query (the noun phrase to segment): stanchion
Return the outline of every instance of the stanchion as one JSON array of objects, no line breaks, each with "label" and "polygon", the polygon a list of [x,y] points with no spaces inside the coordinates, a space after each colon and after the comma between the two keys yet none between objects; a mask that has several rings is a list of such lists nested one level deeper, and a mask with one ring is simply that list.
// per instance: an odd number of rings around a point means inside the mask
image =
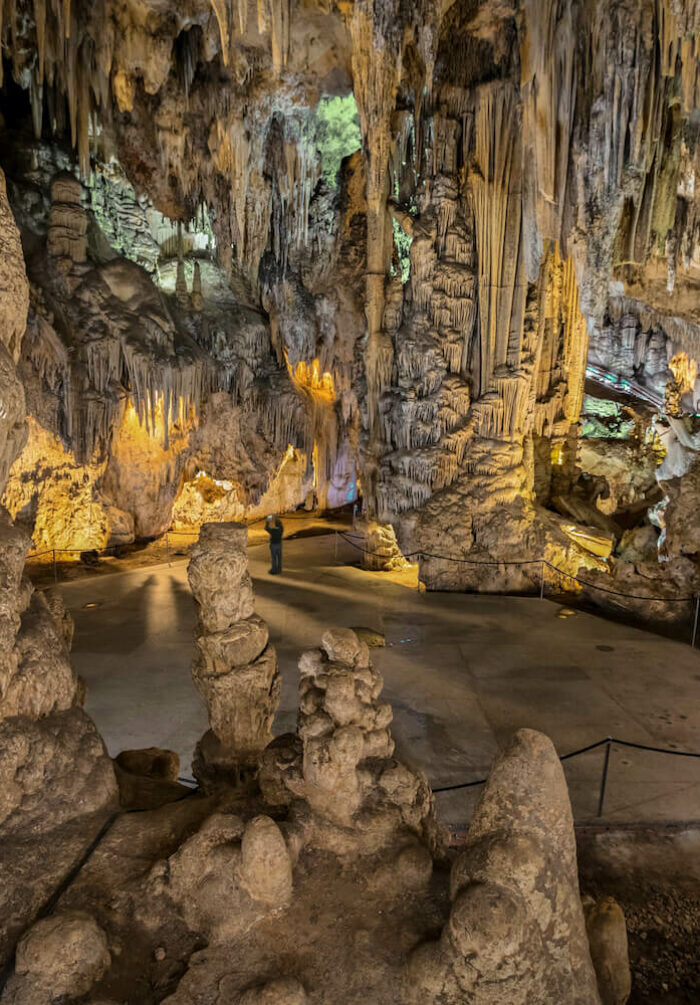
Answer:
[{"label": "stanchion", "polygon": [[612,740],[609,736],[606,741],[605,754],[602,774],[597,813],[597,818],[602,818],[604,802],[606,790]]},{"label": "stanchion", "polygon": [[545,585],[545,564],[543,560],[541,563],[541,572],[540,595],[540,599],[544,599]]},{"label": "stanchion", "polygon": [[165,538],[167,559],[168,565],[171,568],[171,561],[169,545],[169,534],[166,530]]},{"label": "stanchion", "polygon": [[[55,585],[58,581],[57,570],[56,557],[56,553],[55,549],[52,549],[52,555],[53,569],[54,579]],[[696,616],[697,619],[697,613]]]},{"label": "stanchion", "polygon": [[695,648],[698,624],[698,620],[700,609],[700,594],[695,599],[695,609],[693,627],[691,645],[692,648]]}]

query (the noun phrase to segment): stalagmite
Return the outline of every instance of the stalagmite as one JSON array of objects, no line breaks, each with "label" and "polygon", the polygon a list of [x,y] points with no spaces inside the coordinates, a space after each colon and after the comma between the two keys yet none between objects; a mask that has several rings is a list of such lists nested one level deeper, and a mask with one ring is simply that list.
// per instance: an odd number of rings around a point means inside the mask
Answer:
[{"label": "stalagmite", "polygon": [[252,584],[248,571],[246,550],[247,530],[246,525],[208,523],[202,527],[188,567],[188,580],[198,607],[197,651],[192,670],[195,683],[207,707],[211,728],[197,747],[195,769],[203,781],[254,771],[261,753],[271,738],[271,727],[279,699],[280,680],[274,647],[269,644],[267,625],[255,614]]},{"label": "stalagmite", "polygon": [[438,943],[427,943],[414,951],[408,970],[413,1002],[455,1005],[466,1000],[483,1005],[554,1001],[600,1005],[588,944],[578,885],[574,828],[564,775],[557,754],[548,738],[531,730],[520,730],[495,762],[471,824],[466,846],[451,868],[451,915]]},{"label": "stalagmite", "polygon": [[195,262],[194,267],[191,301],[193,309],[197,310],[201,310],[204,304],[204,301],[202,291],[202,285],[201,272],[199,262]]},{"label": "stalagmite", "polygon": [[187,286],[184,261],[180,259],[177,264],[176,293],[176,297],[181,307],[186,308],[190,305],[190,299]]},{"label": "stalagmite", "polygon": [[301,762],[281,764],[274,744],[264,756],[261,785],[274,804],[287,789],[287,800],[294,798],[299,823],[313,846],[327,848],[342,856],[372,855],[382,848],[414,846],[422,864],[424,880],[429,877],[432,865],[427,849],[416,842],[418,838],[430,843],[436,836],[432,799],[426,780],[393,758],[394,744],[389,728],[392,717],[391,705],[377,701],[384,681],[370,663],[368,646],[350,629],[332,629],[323,634],[321,649],[305,652],[299,661],[300,685],[299,735],[302,741]]}]

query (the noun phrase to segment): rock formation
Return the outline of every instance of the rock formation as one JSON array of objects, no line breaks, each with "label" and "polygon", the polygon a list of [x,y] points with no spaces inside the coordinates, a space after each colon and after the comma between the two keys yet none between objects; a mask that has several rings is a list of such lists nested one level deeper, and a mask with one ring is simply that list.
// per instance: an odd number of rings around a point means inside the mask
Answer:
[{"label": "rock formation", "polygon": [[[368,547],[382,568],[420,552],[419,576],[429,590],[538,591],[546,559],[554,588],[579,590],[570,577],[583,573],[587,598],[641,615],[688,617],[688,605],[669,603],[700,590],[698,374],[700,250],[700,13],[691,0],[478,0],[195,0],[139,5],[119,0],[0,0],[0,694],[0,841],[2,865],[0,964],[23,937],[7,999],[26,1002],[52,994],[191,1003],[223,997],[244,1003],[377,1000],[403,1005],[406,953],[440,927],[441,940],[416,951],[409,972],[424,1001],[597,1001],[578,897],[569,809],[559,766],[544,739],[523,732],[497,763],[453,875],[450,905],[433,858],[439,844],[428,782],[396,759],[379,676],[354,633],[335,629],[301,658],[299,734],[271,738],[280,680],[265,624],[255,615],[242,524],[211,523],[314,503],[323,508],[363,500]],[[22,572],[29,547],[95,549],[161,536],[173,523],[203,530],[189,570],[200,618],[193,675],[211,718],[195,762],[207,791],[172,805],[154,797],[144,826],[118,811],[114,767],[80,702],[82,689],[69,661],[70,625],[57,599],[35,592]],[[623,1000],[621,920],[609,906],[588,917],[601,996]],[[111,820],[111,829],[53,914],[35,921]],[[100,883],[117,861],[127,875],[112,900]],[[134,988],[120,944],[149,978]],[[145,754],[118,771],[141,779]],[[333,920],[340,912],[352,919],[352,942]],[[362,889],[366,903],[345,894],[347,875]],[[80,958],[62,958],[56,947],[66,942]]]},{"label": "rock formation", "polygon": [[595,901],[591,898],[584,903],[586,926],[592,961],[594,966],[602,1005],[625,1005],[629,998],[632,984],[629,961],[627,931],[624,913],[613,897],[604,897]]},{"label": "rock formation", "polygon": [[228,942],[242,935],[263,918],[288,907],[292,894],[292,862],[282,833],[276,823],[268,816],[256,816],[246,824],[234,814],[216,814],[208,818],[196,834],[183,844],[169,860],[166,871],[157,865],[150,880],[153,890],[166,896],[175,904],[192,930],[203,933],[213,942]]},{"label": "rock formation", "polygon": [[[609,563],[596,562],[596,512],[583,513],[577,485],[598,464],[578,446],[584,382],[601,379],[606,402],[613,387],[662,413],[669,378],[675,389],[670,412],[688,415],[697,401],[698,139],[693,117],[698,88],[698,17],[688,0],[616,2],[599,11],[592,4],[432,2],[260,3],[255,19],[240,4],[197,0],[188,14],[162,9],[144,21],[113,0],[95,6],[73,0],[70,9],[44,3],[2,21],[13,89],[28,97],[6,120],[1,159],[10,173],[10,197],[21,226],[32,288],[29,333],[20,366],[33,420],[30,456],[16,468],[6,502],[50,546],[83,545],[86,523],[94,547],[160,535],[173,519],[206,522],[201,479],[216,484],[223,516],[255,513],[264,494],[296,506],[313,492],[321,506],[354,501],[361,486],[369,519],[394,528],[401,550],[444,556],[421,563],[420,576],[429,589],[535,589],[538,569],[506,564],[547,559],[573,575],[581,568],[639,584],[649,578],[613,544]],[[670,532],[654,577],[676,583],[676,558],[699,553]],[[51,453],[45,478],[28,459],[41,450]],[[649,523],[657,499],[624,522]],[[66,501],[80,494],[82,517]],[[21,442],[10,415],[8,435]]]},{"label": "rock formation", "polygon": [[58,997],[78,998],[85,995],[109,968],[111,959],[105,934],[91,916],[77,912],[65,912],[43,919],[35,924],[23,938],[17,947],[14,974],[1,1000],[8,1005],[28,1005]]},{"label": "rock formation", "polygon": [[364,541],[362,547],[362,563],[364,568],[379,571],[391,571],[403,569],[409,564],[400,550],[393,527],[389,524],[379,524],[368,520],[366,525],[358,527],[359,531],[364,534]]},{"label": "rock formation", "polygon": [[235,523],[208,523],[203,526],[188,567],[189,583],[198,606],[197,652],[193,665],[193,679],[207,707],[211,728],[199,745],[196,770],[204,775],[209,771],[245,772],[256,768],[259,756],[271,738],[271,727],[279,700],[280,680],[274,647],[269,642],[267,624],[254,613],[254,599],[246,552],[247,526]]},{"label": "rock formation", "polygon": [[[80,706],[81,686],[68,658],[72,626],[59,598],[38,594],[22,572],[31,541],[25,532],[13,524],[6,509],[0,509],[0,842],[4,880],[1,893],[0,962],[5,965],[18,938],[65,875],[73,867],[116,806],[117,790],[112,766],[98,733]],[[0,489],[4,487],[10,467],[24,440],[24,396],[12,360],[19,357],[28,301],[26,280],[15,223],[4,196],[4,178],[0,178],[0,212],[3,247],[2,269],[5,282],[0,285],[0,309],[4,322],[2,333],[6,397],[1,406],[4,437],[0,442]],[[38,1000],[36,989],[11,1000],[24,1001]],[[30,972],[33,950],[28,949],[25,961]]]},{"label": "rock formation", "polygon": [[51,186],[51,207],[48,226],[47,247],[49,254],[56,259],[60,269],[69,273],[74,264],[85,263],[87,255],[87,232],[88,224],[87,215],[82,205],[82,186],[74,176],[66,173],[55,177]]},{"label": "rock formation", "polygon": [[557,1001],[595,1005],[599,1002],[595,973],[592,967],[579,891],[572,815],[562,768],[550,740],[532,730],[520,730],[493,766],[469,829],[467,843],[452,867],[450,890],[452,904],[449,920],[438,943],[428,943],[413,952],[408,981],[416,1002],[456,1003],[465,1001],[515,1003]]},{"label": "rock formation", "polygon": [[351,629],[335,629],[325,632],[319,650],[306,651],[300,659],[299,742],[290,737],[274,741],[264,753],[259,778],[263,795],[273,806],[299,800],[293,806],[299,824],[311,845],[332,849],[336,854],[369,855],[398,844],[400,854],[419,872],[430,869],[430,859],[416,843],[416,836],[428,844],[437,840],[431,792],[425,778],[393,758],[394,744],[389,728],[392,717],[391,705],[378,701],[384,681],[371,664],[368,647]]}]

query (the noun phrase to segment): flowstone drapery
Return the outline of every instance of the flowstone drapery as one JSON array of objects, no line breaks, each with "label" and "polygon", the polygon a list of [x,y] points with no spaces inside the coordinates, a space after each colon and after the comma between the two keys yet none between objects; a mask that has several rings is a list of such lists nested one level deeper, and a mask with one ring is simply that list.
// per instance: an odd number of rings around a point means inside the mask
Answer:
[{"label": "flowstone drapery", "polygon": [[271,728],[279,699],[280,681],[275,650],[269,642],[267,624],[255,614],[252,582],[248,570],[246,525],[233,523],[204,524],[188,565],[189,583],[198,606],[197,650],[192,670],[194,681],[207,707],[211,728],[198,745],[194,771],[211,780],[220,773],[255,771],[259,756],[271,738]]}]

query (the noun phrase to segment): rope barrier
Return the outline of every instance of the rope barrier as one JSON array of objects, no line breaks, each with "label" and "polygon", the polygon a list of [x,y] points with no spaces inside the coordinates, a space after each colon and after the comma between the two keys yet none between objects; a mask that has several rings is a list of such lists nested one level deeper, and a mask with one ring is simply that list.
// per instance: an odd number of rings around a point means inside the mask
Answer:
[{"label": "rope barrier", "polygon": [[[543,565],[555,572],[584,586],[604,593],[629,599],[675,603],[688,603],[696,599],[692,596],[676,597],[666,597],[648,596],[624,593],[592,583],[572,574],[560,569],[545,559],[489,561],[477,560],[458,557],[441,555],[420,551],[406,553],[402,556],[407,560],[413,557],[425,558],[468,565],[493,567],[508,566],[520,567],[530,565]],[[339,536],[357,550],[370,557],[387,558],[384,554],[367,551],[361,546],[355,543],[349,536],[342,532],[338,532]]]},{"label": "rope barrier", "polygon": [[[31,552],[27,554],[27,560],[43,557],[47,555],[62,554],[88,554],[96,552],[99,556],[131,545],[125,544],[108,546],[102,549],[80,548],[53,548],[38,552]],[[311,513],[295,514],[283,514],[284,521],[297,520],[320,519],[318,514]],[[169,530],[165,533],[170,536],[199,537],[200,530],[184,531]],[[246,525],[250,528],[259,523],[264,523],[267,517],[260,517]],[[160,539],[153,539],[152,543]]]},{"label": "rope barrier", "polygon": [[667,602],[691,602],[695,599],[693,596],[681,597],[660,597],[631,594],[627,594],[594,584],[590,583],[560,569],[544,559],[539,560],[549,568],[563,576],[574,580],[587,588],[596,589],[602,592],[631,599],[644,600],[651,600]]},{"label": "rope barrier", "polygon": [[[558,760],[563,761],[576,757],[593,750],[605,746],[609,748],[614,745],[656,753],[695,758],[700,758],[700,752],[690,752],[652,746],[619,739],[614,737],[607,737],[593,743],[560,756]],[[459,790],[485,784],[486,778],[473,781],[440,787],[431,787],[434,794]]]},{"label": "rope barrier", "polygon": [[[698,615],[697,598],[692,596],[672,597],[648,596],[621,592],[586,580],[559,568],[545,558],[526,560],[494,561],[478,560],[418,551],[403,554],[403,559],[429,559],[471,566],[498,567],[523,567],[533,565],[541,565],[543,572],[545,567],[559,575],[575,582],[586,588],[611,596],[615,596],[630,600],[666,603],[691,603],[696,600],[696,623],[693,630],[693,646],[696,636]],[[34,559],[53,554],[54,578],[57,582],[56,555],[69,554],[88,554],[95,553],[99,556],[117,550],[124,546],[114,545],[101,550],[91,549],[51,549],[43,552],[27,554],[27,559]],[[382,559],[386,559],[386,554],[369,551],[354,541],[346,532],[336,531],[336,535],[365,556]],[[169,562],[169,538],[175,536],[198,537],[200,531],[167,531],[164,537]],[[288,514],[284,519],[308,519],[305,515]],[[544,573],[541,582],[540,596],[544,597]],[[261,522],[264,518],[249,525]]]}]

